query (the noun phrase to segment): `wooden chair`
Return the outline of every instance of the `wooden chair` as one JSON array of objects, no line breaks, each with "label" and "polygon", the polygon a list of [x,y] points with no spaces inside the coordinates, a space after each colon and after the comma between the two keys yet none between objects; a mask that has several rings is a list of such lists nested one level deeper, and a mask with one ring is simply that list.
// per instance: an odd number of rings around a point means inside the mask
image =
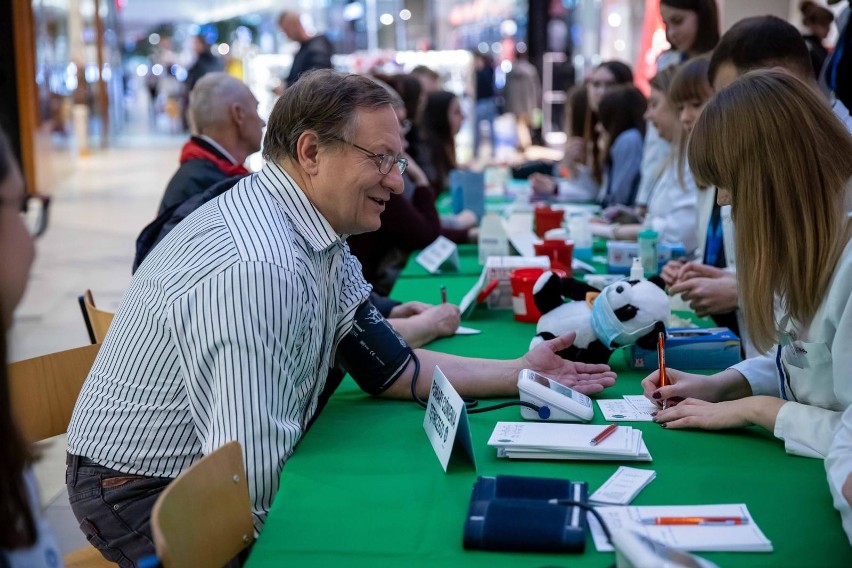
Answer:
[{"label": "wooden chair", "polygon": [[[12,413],[23,436],[30,442],[40,441],[66,432],[76,400],[101,345],[91,345],[13,363],[8,366],[8,378]],[[92,546],[65,554],[64,563],[69,568],[114,568],[116,564],[109,562]]]},{"label": "wooden chair", "polygon": [[78,300],[86,327],[89,334],[90,339],[93,344],[99,344],[103,342],[109,327],[114,317],[114,313],[106,311],[96,308],[91,290],[87,289],[82,295],[78,296]]},{"label": "wooden chair", "polygon": [[204,457],[178,476],[161,494],[153,507],[151,525],[157,555],[164,568],[220,568],[242,551],[254,540],[254,531],[248,487],[240,443],[233,440]]}]

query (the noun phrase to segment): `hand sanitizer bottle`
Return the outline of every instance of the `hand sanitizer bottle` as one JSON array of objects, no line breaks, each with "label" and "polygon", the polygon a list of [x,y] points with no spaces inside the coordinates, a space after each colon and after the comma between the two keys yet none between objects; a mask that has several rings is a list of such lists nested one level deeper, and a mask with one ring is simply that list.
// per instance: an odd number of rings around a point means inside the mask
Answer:
[{"label": "hand sanitizer bottle", "polygon": [[644,280],[644,272],[641,261],[640,257],[634,257],[632,261],[632,267],[631,265],[629,280],[632,281]]},{"label": "hand sanitizer bottle", "polygon": [[574,242],[574,257],[586,261],[592,260],[592,233],[589,224],[589,220],[587,214],[574,214],[568,217],[568,228],[570,237]]}]

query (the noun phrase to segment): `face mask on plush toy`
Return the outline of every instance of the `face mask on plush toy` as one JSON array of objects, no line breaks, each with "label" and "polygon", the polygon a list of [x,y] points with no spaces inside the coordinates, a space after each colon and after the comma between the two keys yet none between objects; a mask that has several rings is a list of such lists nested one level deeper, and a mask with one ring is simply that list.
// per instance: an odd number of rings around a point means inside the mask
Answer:
[{"label": "face mask on plush toy", "polygon": [[[615,348],[634,344],[653,349],[658,333],[665,330],[665,325],[670,313],[667,296],[664,290],[662,281],[646,280],[616,282],[603,289],[591,305],[584,300],[588,293],[598,291],[583,282],[567,278],[563,279],[552,273],[546,273],[535,283],[534,292],[535,303],[543,315],[537,325],[537,334],[532,343],[531,348],[540,342],[571,331],[577,332],[577,338],[573,346],[559,353],[563,358],[590,363],[606,363]],[[564,298],[575,300],[565,303]]]}]

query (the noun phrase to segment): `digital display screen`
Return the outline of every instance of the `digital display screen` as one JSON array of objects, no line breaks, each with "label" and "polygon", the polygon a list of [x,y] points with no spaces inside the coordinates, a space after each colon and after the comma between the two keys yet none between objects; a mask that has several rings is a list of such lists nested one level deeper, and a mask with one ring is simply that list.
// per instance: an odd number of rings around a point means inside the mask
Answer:
[{"label": "digital display screen", "polygon": [[567,397],[577,402],[586,406],[590,406],[591,400],[586,396],[547,378],[537,374],[532,374],[528,377],[533,381],[541,385]]}]

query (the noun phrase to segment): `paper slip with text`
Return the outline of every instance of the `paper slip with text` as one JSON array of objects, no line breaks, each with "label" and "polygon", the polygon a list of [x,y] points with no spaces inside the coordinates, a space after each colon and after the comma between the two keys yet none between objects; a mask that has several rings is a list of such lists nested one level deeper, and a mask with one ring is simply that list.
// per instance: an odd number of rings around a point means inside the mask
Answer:
[{"label": "paper slip with text", "polygon": [[643,395],[627,395],[620,399],[598,399],[597,403],[603,415],[605,420],[612,422],[637,421],[652,421],[654,417],[650,414],[658,408]]},{"label": "paper slip with text", "polygon": [[[611,507],[596,507],[610,530],[629,529],[668,546],[694,552],[726,551],[731,552],[769,552],[773,550],[772,544],[762,532],[752,518],[745,504],[730,504],[724,505],[647,506]],[[642,519],[648,519],[655,517],[747,517],[747,523],[735,525],[651,525],[642,523]],[[612,546],[608,543],[599,523],[593,516],[589,515],[588,520],[596,548],[600,552],[613,551]]]},{"label": "paper slip with text", "polygon": [[604,429],[606,425],[524,422],[498,422],[487,444],[499,448],[498,456],[532,459],[637,459],[643,452],[648,453],[643,443],[641,431],[625,426],[618,427],[613,434],[597,445],[593,446],[589,442]]},{"label": "paper slip with text", "polygon": [[648,485],[656,477],[656,473],[652,470],[639,469],[624,466],[620,466],[612,476],[597,490],[589,498],[589,502],[598,505],[628,505],[644,487]]}]

